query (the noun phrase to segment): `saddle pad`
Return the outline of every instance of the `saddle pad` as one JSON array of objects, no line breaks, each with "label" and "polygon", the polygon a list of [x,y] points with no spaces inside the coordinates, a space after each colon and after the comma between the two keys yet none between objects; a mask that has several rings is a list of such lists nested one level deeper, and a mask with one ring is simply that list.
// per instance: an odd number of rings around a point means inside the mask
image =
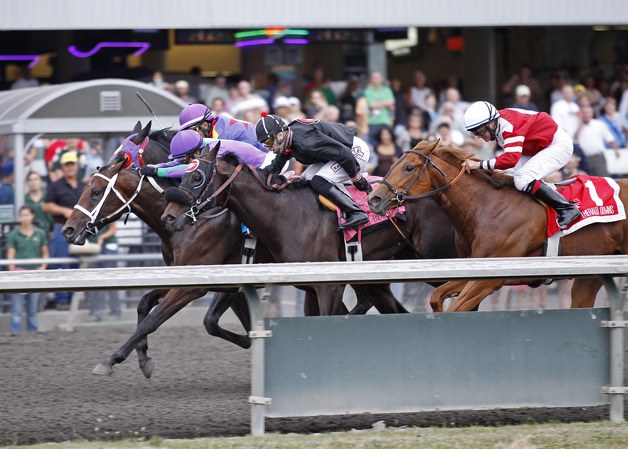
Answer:
[{"label": "saddle pad", "polygon": [[[359,190],[352,185],[345,187],[354,201],[368,214],[369,222],[359,227],[360,230],[367,228],[380,223],[388,219],[388,216],[381,216],[371,212],[369,209],[367,199],[367,193]],[[357,229],[346,229],[344,232],[345,241],[350,241],[357,233]],[[369,176],[367,179],[374,189],[380,183],[382,178]],[[405,212],[405,206],[390,210],[390,216],[394,217]],[[344,218],[341,218],[341,211],[336,207],[336,211],[341,223],[344,223]]]},{"label": "saddle pad", "polygon": [[[563,230],[563,236],[574,232],[592,223],[607,223],[626,219],[624,206],[619,197],[620,187],[612,178],[604,177],[596,177],[585,175],[575,175],[575,181],[566,185],[556,185],[557,191],[563,195],[566,199],[575,203],[581,211],[581,216],[570,225],[567,229]],[[560,231],[557,222],[557,214],[555,210],[546,205],[548,214],[548,225],[547,236],[550,237]]]}]

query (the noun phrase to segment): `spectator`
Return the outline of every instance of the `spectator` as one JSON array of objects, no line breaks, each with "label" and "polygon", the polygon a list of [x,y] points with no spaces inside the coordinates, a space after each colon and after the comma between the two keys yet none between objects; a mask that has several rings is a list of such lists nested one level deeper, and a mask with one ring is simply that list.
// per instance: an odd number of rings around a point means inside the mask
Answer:
[{"label": "spectator", "polygon": [[76,138],[69,138],[66,140],[59,140],[52,142],[45,152],[45,159],[48,166],[48,176],[51,183],[62,177],[62,173],[60,159],[67,152],[71,152],[76,154],[78,158],[78,170],[77,175],[79,179],[83,179],[87,172],[87,145],[84,140]]},{"label": "spectator", "polygon": [[590,168],[589,174],[595,176],[609,176],[606,160],[604,153],[607,143],[614,149],[616,157],[621,157],[617,145],[611,132],[600,120],[593,118],[593,108],[590,106],[584,106],[581,110],[581,124],[575,134],[575,137],[587,158]]},{"label": "spectator", "polygon": [[25,66],[21,68],[20,75],[11,85],[10,89],[17,89],[35,87],[39,86],[39,82],[36,78],[32,77],[31,69]]},{"label": "spectator", "polygon": [[530,101],[531,92],[527,85],[522,84],[517,87],[515,91],[515,102],[509,107],[514,108],[529,110],[539,112],[539,108],[535,103]]},{"label": "spectator", "polygon": [[329,105],[322,113],[320,119],[323,120],[331,122],[339,122],[340,116],[340,111],[337,107],[333,105]]},{"label": "spectator", "polygon": [[450,87],[445,90],[445,101],[442,103],[440,112],[441,116],[448,115],[451,119],[450,124],[452,129],[455,129],[463,133],[465,132],[464,125],[464,113],[469,106],[468,102],[462,100],[458,89],[454,87]]},{"label": "spectator", "polygon": [[[121,309],[119,297],[119,293],[116,289],[106,291],[87,291],[87,298],[89,305],[89,316],[87,321],[94,322],[99,322],[103,319],[101,315],[104,308],[105,295],[107,295],[109,300],[109,315],[112,319],[119,320],[121,315]],[[101,255],[114,255],[118,254],[118,245],[116,235],[116,222],[104,226],[96,236],[90,236],[88,240],[101,246]],[[113,261],[104,261],[90,265],[94,268],[113,268],[117,267],[117,262]]]},{"label": "spectator", "polygon": [[602,113],[599,118],[609,129],[613,135],[618,148],[622,148],[626,147],[626,132],[628,129],[627,123],[621,119],[621,117],[617,111],[617,104],[615,98],[610,96],[606,98]]},{"label": "spectator", "polygon": [[262,112],[269,112],[268,104],[259,94],[252,93],[250,81],[243,80],[238,83],[238,98],[234,103],[230,111],[236,119],[252,122],[255,122]]},{"label": "spectator", "polygon": [[357,101],[360,95],[360,88],[358,79],[352,76],[348,81],[344,90],[339,99],[340,117],[340,121],[344,123],[355,120],[356,116],[355,112]]},{"label": "spectator", "polygon": [[311,91],[308,101],[307,100],[305,104],[305,108],[306,116],[311,119],[321,119],[325,113],[325,110],[330,106],[326,98],[322,92],[316,89]]},{"label": "spectator", "polygon": [[437,136],[440,140],[442,145],[459,147],[463,145],[464,141],[464,135],[459,131],[451,128],[449,117],[444,117],[438,125],[436,129]]},{"label": "spectator", "polygon": [[[62,177],[49,185],[42,210],[47,213],[51,214],[53,221],[53,230],[50,242],[50,252],[52,257],[69,257],[68,245],[61,232],[63,225],[72,212],[79,199],[84,186],[78,177],[78,157],[76,153],[67,151],[60,158]],[[55,299],[57,310],[68,310],[72,297],[72,292],[55,292]],[[76,268],[76,265],[60,264],[54,267],[58,269]]]},{"label": "spectator", "polygon": [[164,80],[163,75],[161,71],[155,71],[152,76],[151,82],[147,83],[159,89],[162,89],[172,93],[174,89],[172,85],[168,83]]},{"label": "spectator", "polygon": [[190,95],[190,87],[189,83],[185,80],[180,80],[175,83],[174,87],[175,95],[183,101],[188,104],[198,103],[198,100],[194,97]]},{"label": "spectator", "polygon": [[86,152],[85,174],[82,178],[83,183],[87,183],[94,173],[96,173],[100,167],[104,166],[105,164],[102,154],[102,144],[98,141],[93,141],[92,146],[91,144]]},{"label": "spectator", "polygon": [[431,126],[432,124],[437,122],[440,117],[440,115],[438,111],[438,107],[436,95],[431,93],[425,97],[425,102],[427,109],[423,113],[423,131],[427,131]]},{"label": "spectator", "polygon": [[335,94],[329,85],[329,81],[325,75],[323,68],[318,66],[313,69],[312,81],[305,86],[302,95],[303,103],[307,105],[311,92],[316,89],[322,92],[326,99],[328,104],[335,105],[337,101]]},{"label": "spectator", "polygon": [[574,154],[560,172],[562,172],[563,180],[574,176],[578,174],[585,174],[587,173],[579,168],[580,162],[580,158]]},{"label": "spectator", "polygon": [[427,96],[432,93],[429,87],[427,87],[427,79],[423,71],[419,70],[416,70],[413,75],[413,83],[407,94],[407,106],[408,110],[413,110],[417,109],[421,111],[426,111],[428,108],[425,101]]},{"label": "spectator", "polygon": [[290,121],[290,103],[287,97],[283,96],[276,97],[274,102],[273,107],[275,114],[283,120],[287,125]]},{"label": "spectator", "polygon": [[[35,214],[30,206],[25,205],[20,208],[18,213],[19,225],[10,232],[7,238],[7,260],[45,258],[49,258],[46,233],[34,225]],[[38,329],[37,318],[39,303],[39,294],[31,292],[32,293],[23,293],[11,294],[11,334],[18,334],[21,329],[23,305],[26,301],[27,321],[27,331],[36,333]],[[8,265],[8,271],[29,270],[46,270],[47,264],[31,265]]]},{"label": "spectator", "polygon": [[585,86],[581,84],[576,84],[574,87],[575,99],[576,103],[581,107],[587,105],[591,105],[591,104],[587,95],[587,91]]},{"label": "spectator", "polygon": [[0,205],[12,205],[16,202],[14,196],[15,196],[13,184],[14,184],[13,168],[13,162],[4,162],[1,167],[2,173],[2,182],[0,185]]},{"label": "spectator", "polygon": [[216,116],[223,115],[232,116],[226,110],[226,104],[225,100],[221,97],[215,97],[211,103],[211,107],[210,108],[214,113]]},{"label": "spectator", "polygon": [[381,129],[385,127],[392,127],[393,123],[393,119],[392,115],[395,108],[395,102],[394,95],[391,89],[383,84],[384,79],[380,72],[375,71],[371,73],[368,86],[364,89],[364,94],[368,107],[368,112],[369,140],[371,144],[376,141],[376,137]]},{"label": "spectator", "polygon": [[559,127],[565,130],[573,140],[576,131],[580,125],[579,110],[581,109],[575,101],[575,94],[574,89],[570,84],[565,84],[562,89],[562,99],[556,101],[550,108],[550,114]]},{"label": "spectator", "polygon": [[288,121],[306,117],[305,113],[301,109],[301,103],[298,97],[292,96],[288,98],[290,106],[289,116],[290,120]]},{"label": "spectator", "polygon": [[598,84],[595,78],[592,74],[587,74],[584,78],[583,82],[585,89],[585,94],[590,104],[593,108],[596,116],[600,113],[602,107],[603,101],[603,97],[598,87]]},{"label": "spectator", "polygon": [[24,204],[32,208],[35,215],[35,224],[40,228],[48,235],[52,229],[52,217],[47,213],[43,211],[42,207],[44,202],[45,194],[42,177],[36,172],[32,171],[27,174],[26,181],[27,184],[26,189],[27,191],[25,195]]},{"label": "spectator", "polygon": [[411,113],[408,119],[409,146],[410,149],[415,147],[417,144],[425,139],[425,132],[423,124],[423,119],[424,115],[418,110]]},{"label": "spectator", "polygon": [[548,92],[547,99],[548,97],[550,107],[557,101],[563,98],[562,89],[565,86],[566,82],[563,76],[558,70],[554,70],[550,75],[549,79],[550,89]]},{"label": "spectator", "polygon": [[381,128],[377,136],[377,140],[374,146],[374,149],[377,155],[378,164],[372,174],[375,176],[380,176],[382,177],[386,175],[392,166],[403,154],[402,149],[398,146],[395,143],[391,128],[386,127]]},{"label": "spectator", "polygon": [[218,73],[212,85],[207,89],[205,97],[205,104],[212,105],[214,100],[217,98],[225,99],[229,97],[229,91],[227,85],[227,79],[222,73]]},{"label": "spectator", "polygon": [[502,87],[502,93],[504,96],[504,103],[507,104],[513,103],[516,86],[523,84],[529,86],[531,93],[531,100],[538,101],[542,100],[542,90],[539,82],[533,75],[530,66],[526,64],[522,64],[519,68],[517,72],[512,74],[506,83]]},{"label": "spectator", "polygon": [[390,86],[394,96],[395,102],[395,107],[393,112],[394,122],[394,126],[406,126],[407,124],[408,115],[405,103],[405,96],[403,91],[401,82],[397,77],[391,80]]}]

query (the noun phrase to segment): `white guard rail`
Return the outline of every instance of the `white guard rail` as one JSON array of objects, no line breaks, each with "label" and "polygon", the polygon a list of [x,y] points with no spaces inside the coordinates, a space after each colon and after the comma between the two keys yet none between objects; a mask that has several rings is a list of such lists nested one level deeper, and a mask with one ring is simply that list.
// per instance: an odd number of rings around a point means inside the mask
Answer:
[{"label": "white guard rail", "polygon": [[[609,329],[611,343],[610,366],[610,384],[605,392],[611,395],[611,421],[623,421],[623,396],[626,392],[623,382],[623,329],[626,325],[623,316],[623,299],[613,278],[628,276],[628,256],[582,256],[578,257],[534,258],[502,258],[356,262],[197,266],[191,271],[185,266],[165,267],[139,267],[129,270],[125,268],[0,272],[0,292],[91,290],[108,289],[144,289],[188,287],[242,287],[251,308],[252,336],[264,333],[263,310],[265,301],[258,298],[255,288],[271,285],[305,285],[329,283],[360,283],[489,279],[521,279],[591,277],[601,277],[609,295],[611,306],[610,321],[605,324]],[[263,397],[264,355],[264,338],[252,338],[252,378],[251,397]],[[253,435],[264,434],[264,403],[251,404],[251,429]]]}]

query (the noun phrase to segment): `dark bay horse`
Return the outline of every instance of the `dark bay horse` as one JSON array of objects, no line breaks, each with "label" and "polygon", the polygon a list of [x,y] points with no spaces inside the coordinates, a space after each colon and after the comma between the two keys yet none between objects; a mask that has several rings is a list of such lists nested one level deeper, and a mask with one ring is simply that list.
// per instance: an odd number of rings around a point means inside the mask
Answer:
[{"label": "dark bay horse", "polygon": [[[170,202],[163,217],[169,228],[174,230],[182,229],[189,218],[185,213],[195,201],[203,201],[214,191],[218,193],[216,201],[233,211],[264,244],[277,261],[288,262],[345,261],[344,243],[335,214],[325,211],[312,190],[303,186],[291,185],[279,192],[267,190],[261,181],[257,170],[240,165],[236,155],[227,154],[216,159],[217,146],[198,160],[198,168],[184,176],[180,186],[181,195],[167,195],[178,202]],[[433,202],[429,201],[409,207],[406,211],[406,221],[399,220],[398,225],[422,258],[445,258],[456,257],[453,226]],[[386,222],[379,230],[362,236],[362,249],[365,260],[383,260],[395,257],[414,258],[414,250],[408,246],[390,222]],[[373,303],[380,313],[392,313],[405,311],[390,292],[389,284],[352,285],[356,293],[380,291],[377,303]]]},{"label": "dark bay horse", "polygon": [[[490,185],[485,177],[474,171],[468,174],[462,172],[462,162],[473,155],[463,151],[434,143],[422,142],[408,152],[393,166],[380,185],[368,196],[369,206],[373,212],[381,214],[403,202],[407,197],[418,195],[434,198],[450,219],[468,246],[470,257],[502,257],[541,256],[546,239],[547,217],[545,206],[533,200],[532,196],[520,192],[510,185],[498,190]],[[626,254],[628,247],[628,220],[607,223],[594,223],[561,238],[561,256]],[[450,306],[449,311],[468,311],[479,305],[484,298],[506,284],[505,280],[450,281],[434,291],[431,302],[433,306],[452,294],[459,293],[457,300]],[[596,278],[576,278],[572,288],[572,307],[593,307],[596,295],[602,285],[602,281]],[[628,201],[628,180],[619,180],[620,199],[626,207]]]},{"label": "dark bay horse", "polygon": [[[197,225],[175,234],[169,233],[160,219],[166,205],[161,189],[175,185],[171,179],[142,177],[133,169],[125,169],[132,160],[139,165],[138,156],[142,157],[145,163],[157,163],[167,160],[169,143],[174,133],[159,131],[149,134],[150,124],[143,129],[139,123],[131,136],[125,140],[120,151],[113,160],[94,175],[84,190],[78,204],[62,229],[67,242],[81,244],[92,230],[118,219],[128,210],[132,211],[158,234],[162,242],[162,253],[167,264],[186,265],[240,263],[243,237],[240,224],[235,215],[225,210],[212,210],[198,217]],[[151,376],[155,362],[147,356],[147,336],[187,304],[207,293],[208,289],[187,289],[157,290],[149,293],[142,298],[138,306],[138,325],[136,331],[124,345],[94,370],[94,374],[111,374],[111,367],[127,358],[131,351],[136,347],[141,370],[147,378]],[[230,306],[246,331],[250,330],[250,319],[248,305],[242,293],[234,291],[225,291],[216,296],[205,317],[204,324],[209,334],[223,338],[244,348],[250,347],[249,335],[240,335],[221,328],[217,322]],[[329,309],[334,313],[348,313],[342,302],[343,286],[329,285],[315,288],[304,287],[306,294],[306,315],[318,314],[318,294],[322,295],[336,306]],[[259,262],[275,262],[267,250],[259,243],[256,255]],[[366,311],[370,305],[361,305],[360,310]],[[138,154],[138,150],[143,144],[142,152]]]}]

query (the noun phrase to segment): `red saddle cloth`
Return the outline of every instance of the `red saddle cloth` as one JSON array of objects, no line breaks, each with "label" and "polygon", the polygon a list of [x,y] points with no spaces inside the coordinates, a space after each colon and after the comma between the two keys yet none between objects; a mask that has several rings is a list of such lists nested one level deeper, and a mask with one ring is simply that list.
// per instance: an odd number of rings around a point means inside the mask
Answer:
[{"label": "red saddle cloth", "polygon": [[[344,230],[344,237],[347,242],[353,238],[357,233],[358,231],[369,227],[389,219],[389,217],[394,217],[398,214],[405,212],[405,206],[393,209],[389,211],[389,215],[385,216],[381,216],[371,212],[369,209],[367,199],[367,192],[359,190],[352,185],[348,186],[345,186],[350,195],[355,202],[359,206],[368,214],[369,222],[364,225],[358,227],[358,229],[348,229]],[[383,178],[379,177],[369,176],[367,179],[373,188],[377,187]],[[341,216],[341,212],[337,207],[336,212],[339,218]],[[344,218],[340,218],[341,223],[345,222]]]},{"label": "red saddle cloth", "polygon": [[[563,230],[563,236],[574,232],[583,227],[593,223],[606,223],[626,219],[624,206],[619,197],[620,187],[613,179],[606,177],[596,177],[585,175],[575,175],[575,181],[567,185],[557,185],[557,191],[563,195],[566,199],[575,203],[581,211],[581,216],[569,225],[567,229]],[[548,214],[548,223],[547,238],[560,231],[557,222],[557,214],[555,210],[546,205]]]}]

